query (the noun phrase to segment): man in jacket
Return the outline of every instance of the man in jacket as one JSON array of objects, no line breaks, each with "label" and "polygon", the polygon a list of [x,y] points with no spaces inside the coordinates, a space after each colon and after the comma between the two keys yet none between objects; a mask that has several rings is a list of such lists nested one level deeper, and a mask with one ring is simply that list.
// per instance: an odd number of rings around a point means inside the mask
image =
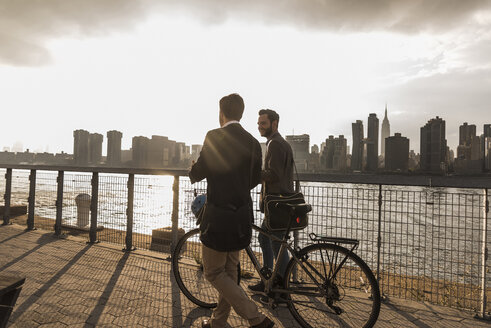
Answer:
[{"label": "man in jacket", "polygon": [[249,191],[260,182],[261,166],[261,152],[259,143],[255,138],[242,128],[239,122],[242,116],[244,108],[243,99],[237,94],[232,94],[221,98],[219,105],[219,120],[221,128],[212,130],[207,133],[199,158],[192,167],[189,176],[192,183],[207,178],[207,201],[200,226],[201,233],[203,265],[205,277],[217,290],[219,294],[218,304],[209,320],[203,320],[202,327],[207,328],[225,327],[227,322],[231,307],[254,328],[269,328],[275,326],[273,322],[258,310],[257,306],[237,283],[237,266],[239,262],[239,251],[249,245],[252,233],[252,200]]},{"label": "man in jacket", "polygon": [[[264,168],[262,172],[261,177],[263,183],[261,193],[262,201],[267,194],[288,194],[294,192],[293,179],[293,168],[294,164],[292,148],[288,142],[278,133],[279,116],[274,110],[268,109],[259,110],[258,127],[261,136],[268,138],[266,144],[267,148],[265,157]],[[258,237],[263,255],[264,266],[272,271],[274,258],[278,255],[281,244],[260,233]],[[285,250],[279,260],[279,278],[277,283],[281,285],[281,280],[284,276],[289,259],[288,253]],[[264,291],[264,285],[262,281],[255,285],[247,286],[254,291]],[[273,234],[279,238],[283,238],[285,231],[274,231]],[[268,230],[263,222],[262,229]]]}]

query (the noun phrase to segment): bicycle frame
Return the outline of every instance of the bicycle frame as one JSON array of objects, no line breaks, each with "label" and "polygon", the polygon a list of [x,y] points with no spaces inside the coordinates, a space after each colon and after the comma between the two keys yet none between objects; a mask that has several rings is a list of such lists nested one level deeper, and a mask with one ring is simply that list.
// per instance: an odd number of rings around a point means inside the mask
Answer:
[{"label": "bicycle frame", "polygon": [[[252,226],[253,230],[263,234],[272,240],[281,243],[280,248],[275,259],[275,264],[270,278],[265,277],[261,271],[261,267],[257,258],[250,245],[246,248],[246,252],[260,278],[264,284],[266,293],[271,292],[289,293],[290,291],[279,288],[271,288],[276,276],[278,275],[279,266],[277,260],[282,256],[284,251],[288,251],[292,257],[312,280],[316,285],[320,286],[325,282],[320,282],[311,274],[310,270],[316,272],[319,277],[323,276],[313,267],[310,264],[308,270],[301,260],[297,257],[297,253],[288,242],[288,237],[291,230],[291,226],[289,223],[282,239],[274,235],[270,232],[254,224]],[[311,237],[312,241],[316,242],[333,243],[333,244],[344,243],[352,244],[353,246],[349,250],[351,254],[358,245],[358,241],[353,239],[331,237],[324,240],[324,238],[314,239]],[[331,281],[335,278],[338,272],[347,260],[348,256],[346,256],[337,266],[333,271],[332,267],[329,276]],[[310,293],[305,293],[305,295],[313,295]]]},{"label": "bicycle frame", "polygon": [[254,224],[252,224],[253,230],[257,231],[258,233],[262,233],[273,241],[279,242],[281,243],[279,251],[277,255],[274,267],[270,279],[266,278],[261,272],[261,268],[259,262],[250,245],[246,248],[246,252],[254,266],[261,279],[265,284],[266,287],[265,290],[269,290],[272,283],[277,274],[279,268],[277,260],[283,253],[284,251],[288,250],[291,255],[296,258],[294,249],[288,244],[288,239],[284,238],[289,234],[289,229],[286,230],[283,239],[281,239],[260,227]]}]

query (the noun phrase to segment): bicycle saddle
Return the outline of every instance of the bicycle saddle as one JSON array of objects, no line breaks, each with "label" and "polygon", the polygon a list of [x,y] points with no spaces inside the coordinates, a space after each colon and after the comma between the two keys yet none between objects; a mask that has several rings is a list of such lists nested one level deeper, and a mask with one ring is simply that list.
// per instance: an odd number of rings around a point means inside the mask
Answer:
[{"label": "bicycle saddle", "polygon": [[285,209],[291,211],[293,215],[298,216],[302,216],[312,211],[312,208],[310,204],[303,203],[299,204],[281,203],[277,203],[275,207],[281,209]]}]

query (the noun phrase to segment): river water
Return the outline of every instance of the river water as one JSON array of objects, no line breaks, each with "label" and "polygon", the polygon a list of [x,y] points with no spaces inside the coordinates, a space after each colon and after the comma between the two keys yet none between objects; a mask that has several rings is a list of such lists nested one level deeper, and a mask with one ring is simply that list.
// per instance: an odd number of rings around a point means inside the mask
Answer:
[{"label": "river water", "polygon": [[[379,212],[379,187],[372,185],[340,184],[310,182],[302,184],[302,190],[306,196],[306,200],[313,205],[309,227],[299,233],[299,246],[309,243],[308,234],[312,232],[321,235],[355,238],[361,241],[357,252],[372,268],[376,267],[378,252],[376,239],[381,238],[380,256],[382,268],[397,273],[447,279],[463,283],[479,284],[483,222],[483,191],[474,189],[429,188],[421,187],[383,186],[381,191],[382,201]],[[161,176],[135,176],[134,221],[134,232],[151,234],[152,229],[171,226],[173,195],[172,191],[173,177]],[[108,228],[126,230],[127,175],[117,174],[99,174],[98,224]],[[64,172],[63,224],[75,225],[77,217],[75,197],[80,194],[91,194],[91,174]],[[56,172],[37,171],[35,215],[54,219],[56,215]],[[190,203],[194,197],[194,191],[203,192],[206,187],[204,182],[191,187],[188,179],[180,178],[179,226],[187,231],[195,227],[195,219],[190,210]],[[29,186],[29,170],[14,170],[11,205],[27,205]],[[0,178],[0,189],[5,191],[5,180]],[[258,194],[257,188],[252,194],[257,204]],[[256,223],[260,224],[261,214],[257,212]],[[5,174],[5,168],[0,173]],[[491,226],[488,222],[488,232]]]}]

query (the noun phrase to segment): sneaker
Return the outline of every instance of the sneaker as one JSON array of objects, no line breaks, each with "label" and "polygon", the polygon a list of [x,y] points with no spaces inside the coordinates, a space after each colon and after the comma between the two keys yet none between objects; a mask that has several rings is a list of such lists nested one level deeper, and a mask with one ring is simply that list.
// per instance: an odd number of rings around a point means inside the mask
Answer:
[{"label": "sneaker", "polygon": [[265,317],[265,318],[260,324],[251,326],[251,328],[272,328],[275,324],[274,322],[267,317]]},{"label": "sneaker", "polygon": [[248,289],[255,292],[264,292],[265,286],[263,282],[261,280],[258,284],[252,285],[248,285]]}]

